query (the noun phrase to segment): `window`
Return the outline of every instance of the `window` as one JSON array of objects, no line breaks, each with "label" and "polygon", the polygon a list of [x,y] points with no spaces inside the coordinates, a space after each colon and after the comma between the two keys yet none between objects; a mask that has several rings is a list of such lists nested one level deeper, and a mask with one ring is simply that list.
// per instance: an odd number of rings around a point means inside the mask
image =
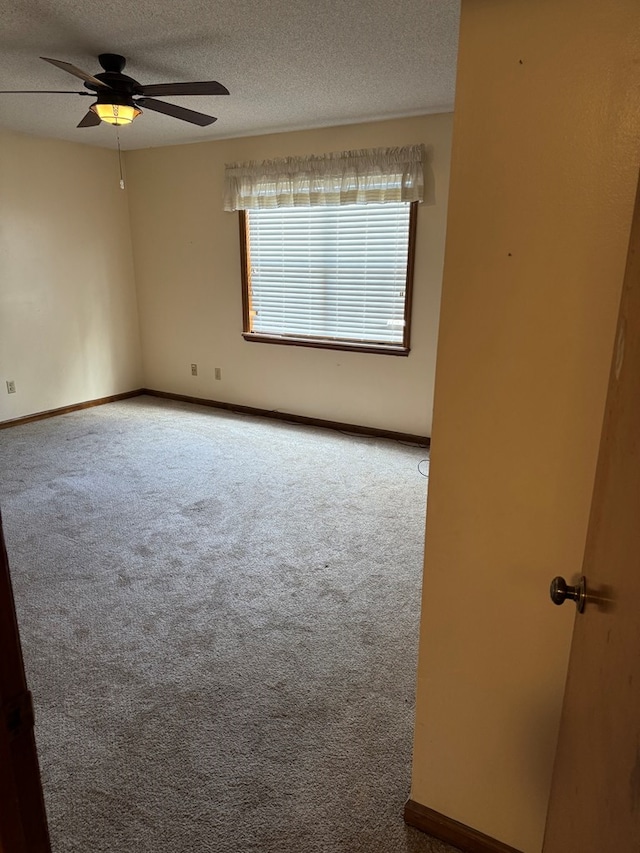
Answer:
[{"label": "window", "polygon": [[225,165],[225,211],[240,211],[244,323],[243,334],[247,340],[287,344],[342,348],[405,355],[409,352],[411,298],[417,205],[424,197],[424,144],[394,148],[360,150]]},{"label": "window", "polygon": [[394,202],[383,204],[353,204],[247,210],[240,213],[243,264],[244,337],[250,340],[386,352],[404,355],[409,352],[409,330],[416,207],[416,202]]}]

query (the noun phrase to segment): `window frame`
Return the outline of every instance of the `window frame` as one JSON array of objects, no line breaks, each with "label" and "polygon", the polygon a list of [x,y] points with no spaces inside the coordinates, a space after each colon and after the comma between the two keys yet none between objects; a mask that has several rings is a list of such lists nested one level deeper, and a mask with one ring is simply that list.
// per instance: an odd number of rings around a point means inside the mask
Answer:
[{"label": "window frame", "polygon": [[352,342],[329,338],[317,338],[252,332],[250,319],[251,303],[250,249],[248,235],[247,211],[239,210],[239,226],[241,261],[243,326],[242,336],[246,341],[271,344],[393,355],[398,356],[408,356],[410,352],[410,342],[417,221],[417,210],[419,202],[413,200],[410,204],[407,256],[407,269],[405,295],[403,340],[401,344],[389,344],[358,342]]}]

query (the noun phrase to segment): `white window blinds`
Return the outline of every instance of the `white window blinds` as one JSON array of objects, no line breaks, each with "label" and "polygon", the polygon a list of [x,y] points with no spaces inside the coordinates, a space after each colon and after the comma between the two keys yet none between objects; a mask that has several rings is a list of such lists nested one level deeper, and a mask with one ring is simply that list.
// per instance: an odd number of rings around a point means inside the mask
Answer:
[{"label": "white window blinds", "polygon": [[407,272],[411,204],[403,202],[381,204],[278,208],[247,211],[247,250],[249,270],[249,333],[400,347],[406,346]]}]

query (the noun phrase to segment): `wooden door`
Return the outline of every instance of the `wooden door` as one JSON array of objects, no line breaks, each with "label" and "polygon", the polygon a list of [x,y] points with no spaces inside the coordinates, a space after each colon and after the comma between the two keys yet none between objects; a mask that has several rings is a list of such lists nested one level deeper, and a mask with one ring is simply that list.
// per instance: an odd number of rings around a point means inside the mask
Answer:
[{"label": "wooden door", "polygon": [[33,730],[33,713],[30,694],[27,689],[1,518],[0,519],[0,853],[50,853],[49,838]]},{"label": "wooden door", "polygon": [[544,853],[638,853],[640,849],[640,187],[639,183],[620,309],[583,566],[588,598],[584,612],[576,617],[544,845]]}]

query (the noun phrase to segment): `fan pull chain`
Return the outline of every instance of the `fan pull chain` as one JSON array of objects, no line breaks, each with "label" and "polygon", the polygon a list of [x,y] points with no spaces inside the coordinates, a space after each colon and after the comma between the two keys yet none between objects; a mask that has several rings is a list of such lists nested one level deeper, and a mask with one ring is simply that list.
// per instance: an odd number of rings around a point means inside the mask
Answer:
[{"label": "fan pull chain", "polygon": [[117,144],[119,165],[120,179],[119,184],[121,189],[124,190],[125,188],[125,183],[123,175],[122,166],[121,152],[120,143],[119,133],[119,129],[116,125]]}]

